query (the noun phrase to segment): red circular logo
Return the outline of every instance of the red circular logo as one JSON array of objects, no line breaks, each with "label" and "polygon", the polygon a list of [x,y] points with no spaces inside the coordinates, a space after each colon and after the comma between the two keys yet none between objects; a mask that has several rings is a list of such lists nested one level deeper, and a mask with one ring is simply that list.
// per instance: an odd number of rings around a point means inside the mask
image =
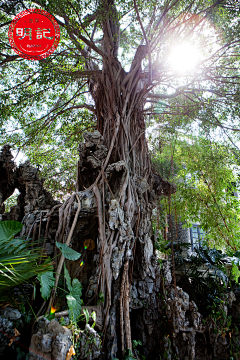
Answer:
[{"label": "red circular logo", "polygon": [[54,52],[57,47],[60,40],[60,29],[58,24],[52,15],[45,11],[40,9],[27,9],[17,15],[13,20],[9,28],[8,35],[11,46],[17,54],[26,59],[31,60],[40,60],[47,57]]}]

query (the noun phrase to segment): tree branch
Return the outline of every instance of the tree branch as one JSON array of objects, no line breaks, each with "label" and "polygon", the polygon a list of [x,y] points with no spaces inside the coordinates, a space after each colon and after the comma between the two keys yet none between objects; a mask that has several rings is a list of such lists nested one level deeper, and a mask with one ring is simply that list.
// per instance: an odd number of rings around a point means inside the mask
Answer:
[{"label": "tree branch", "polygon": [[138,9],[136,2],[136,0],[134,0],[134,6],[137,16],[140,26],[142,30],[143,34],[147,47],[148,51],[149,63],[149,83],[153,82],[152,81],[152,69],[151,52],[151,44],[149,42],[145,31],[141,20],[140,17]]}]

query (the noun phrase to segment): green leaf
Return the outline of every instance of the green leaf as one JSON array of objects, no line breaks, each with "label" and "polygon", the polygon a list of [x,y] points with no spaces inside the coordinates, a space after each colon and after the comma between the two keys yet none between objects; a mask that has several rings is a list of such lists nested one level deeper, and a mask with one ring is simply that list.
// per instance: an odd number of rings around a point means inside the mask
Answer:
[{"label": "green leaf", "polygon": [[62,253],[62,254],[66,259],[71,260],[76,260],[80,258],[81,254],[74,250],[70,248],[67,244],[63,244],[58,242],[56,242],[57,249],[58,247]]},{"label": "green leaf", "polygon": [[69,314],[72,321],[76,322],[77,319],[81,312],[81,302],[82,288],[81,284],[78,279],[73,279],[72,283],[71,284],[71,279],[68,271],[64,263],[64,276],[70,293],[66,296],[67,300],[69,309]]},{"label": "green leaf", "polygon": [[232,255],[233,256],[240,258],[240,251],[239,250]]},{"label": "green leaf", "polygon": [[66,296],[69,309],[69,311],[70,319],[74,321],[75,323],[76,321],[76,311],[77,301],[72,295],[68,295]]},{"label": "green leaf", "polygon": [[230,330],[230,328],[232,322],[232,318],[230,318],[228,322],[227,326]]},{"label": "green leaf", "polygon": [[36,295],[36,287],[34,283],[33,285],[34,288],[33,293],[33,298],[35,301]]},{"label": "green leaf", "polygon": [[70,293],[72,289],[71,280],[69,273],[64,263],[64,275],[67,285],[67,286],[69,290]]},{"label": "green leaf", "polygon": [[238,279],[240,276],[240,272],[237,265],[233,262],[232,263],[232,274],[236,283],[238,283]]},{"label": "green leaf", "polygon": [[124,360],[134,360],[133,354],[132,353],[130,349],[127,349],[126,354],[123,359]]},{"label": "green leaf", "polygon": [[37,278],[40,282],[41,286],[40,290],[43,298],[45,301],[49,298],[51,293],[51,289],[53,288],[55,281],[53,274],[53,271],[47,271],[47,272],[39,274]]},{"label": "green leaf", "polygon": [[96,313],[94,310],[91,314],[91,316],[94,322],[96,322]]},{"label": "green leaf", "polygon": [[8,241],[12,239],[14,235],[15,235],[21,231],[23,226],[23,224],[19,222],[10,220],[6,220],[8,221],[1,221],[0,224],[0,241]]},{"label": "green leaf", "polygon": [[91,316],[94,321],[91,327],[94,328],[96,324],[96,313],[94,310],[91,314]]},{"label": "green leaf", "polygon": [[83,313],[84,313],[86,320],[87,325],[89,321],[89,314],[87,309],[83,309]]},{"label": "green leaf", "polygon": [[139,340],[133,340],[132,343],[134,350],[138,345],[142,346],[142,342]]},{"label": "green leaf", "polygon": [[50,321],[54,319],[55,319],[55,313],[51,313],[45,316],[49,321]]},{"label": "green leaf", "polygon": [[2,221],[0,224],[0,301],[6,301],[9,296],[11,296],[11,287],[25,283],[30,279],[48,271],[52,269],[51,259],[47,259],[42,265],[38,265],[39,260],[45,257],[41,255],[42,249],[33,244],[30,246],[29,242],[24,239],[14,239],[13,236],[17,234],[22,228],[22,223],[11,221]]},{"label": "green leaf", "polygon": [[74,278],[72,282],[72,291],[70,293],[76,300],[75,317],[77,319],[81,312],[81,302],[82,288],[81,284],[78,279]]}]

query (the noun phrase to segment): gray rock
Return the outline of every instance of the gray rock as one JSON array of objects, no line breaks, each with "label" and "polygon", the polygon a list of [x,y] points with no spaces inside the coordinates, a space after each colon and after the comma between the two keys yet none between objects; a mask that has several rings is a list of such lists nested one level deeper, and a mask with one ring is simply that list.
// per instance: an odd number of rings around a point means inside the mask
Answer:
[{"label": "gray rock", "polygon": [[0,316],[6,318],[10,320],[17,320],[21,318],[21,312],[20,314],[19,310],[8,307],[6,307],[0,310]]},{"label": "gray rock", "polygon": [[84,138],[86,143],[92,143],[96,145],[102,145],[103,143],[104,138],[103,137],[100,133],[100,132],[96,130],[92,132],[84,132],[83,135]]},{"label": "gray rock", "polygon": [[[11,338],[15,337],[15,335],[16,321],[20,322],[21,325],[22,323],[21,318],[21,314],[17,309],[9,308],[11,307],[7,307],[0,310],[0,333],[4,334],[6,336],[1,336],[0,343],[0,358],[3,354],[3,353],[8,346],[9,343]],[[19,336],[14,339],[14,341],[18,341],[20,338]]]},{"label": "gray rock", "polygon": [[29,350],[30,354],[29,360],[36,360],[45,359],[49,360],[53,359],[60,360],[65,360],[68,351],[72,343],[71,340],[71,331],[67,328],[60,325],[55,319],[49,322],[48,320],[43,318],[39,322],[37,328],[37,333],[32,336]]}]

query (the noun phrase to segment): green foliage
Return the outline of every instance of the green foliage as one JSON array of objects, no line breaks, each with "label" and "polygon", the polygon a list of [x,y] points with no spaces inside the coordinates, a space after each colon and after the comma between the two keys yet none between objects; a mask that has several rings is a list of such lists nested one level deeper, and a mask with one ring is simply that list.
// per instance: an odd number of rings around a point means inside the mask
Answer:
[{"label": "green foliage", "polygon": [[[189,227],[194,223],[200,223],[202,228],[206,234],[205,240],[209,247],[225,247],[229,251],[235,251],[239,248],[240,230],[239,225],[240,217],[240,200],[231,194],[237,190],[236,186],[239,167],[236,161],[235,154],[231,146],[220,141],[212,141],[200,136],[182,136],[178,138],[176,133],[169,135],[169,147],[164,147],[160,153],[157,149],[153,154],[153,159],[156,168],[164,177],[168,179],[176,185],[176,192],[171,195],[171,200],[170,211],[177,214],[178,219],[186,223]],[[169,214],[169,206],[166,200],[162,199],[160,206],[161,212],[164,220],[165,214]],[[159,229],[164,229],[164,225]]]},{"label": "green foliage", "polygon": [[105,299],[104,298],[104,294],[100,291],[98,295],[98,298],[97,305],[99,305],[99,303],[104,303]]},{"label": "green foliage", "polygon": [[22,360],[20,359],[28,360],[30,356],[30,353],[27,353],[19,348],[18,346],[16,349],[17,355],[16,360]]},{"label": "green foliage", "polygon": [[[181,268],[182,272],[179,284],[183,289],[185,289],[198,306],[200,313],[206,316],[212,313],[213,309],[218,307],[223,302],[222,298],[230,291],[238,286],[238,280],[234,275],[234,271],[232,270],[227,274],[226,265],[230,265],[227,255],[222,253],[220,250],[212,249],[202,246],[199,247],[195,249],[195,253],[189,256],[182,256],[181,252],[175,251],[175,258],[176,270]],[[181,242],[178,246],[181,247]]]},{"label": "green foliage", "polygon": [[79,259],[81,256],[81,254],[74,250],[70,248],[67,244],[63,243],[56,242],[57,249],[58,248],[59,248],[62,254],[66,259],[74,261],[75,260]]},{"label": "green foliage", "polygon": [[[76,355],[74,355],[73,359],[78,359],[80,352],[80,347],[84,346],[83,347],[85,354],[86,357],[92,354],[92,346],[96,345],[96,339],[95,334],[93,334],[90,330],[89,332],[89,327],[82,330],[78,327],[76,323],[72,323],[71,325],[73,336],[73,343],[75,343],[75,351]],[[81,321],[85,319],[87,325],[89,321],[89,314],[87,309],[83,309],[83,314],[79,317],[79,321]],[[91,327],[93,329],[95,325],[96,319],[96,313],[92,311],[91,316],[94,322]],[[101,341],[99,338],[100,342],[98,345],[98,349],[100,350],[102,345],[101,346]],[[80,341],[82,340],[84,339],[83,345]],[[76,344],[75,341],[75,337],[76,339]]]},{"label": "green foliage", "polygon": [[139,340],[134,340],[132,341],[133,349],[136,349],[138,345],[142,346],[142,342]]},{"label": "green foliage", "polygon": [[4,203],[5,207],[5,213],[10,212],[11,207],[15,206],[16,204],[17,206],[17,198],[19,194],[19,192],[13,192],[15,193],[6,200],[5,201]]},{"label": "green foliage", "polygon": [[23,224],[19,222],[10,220],[6,220],[8,221],[1,221],[0,224],[0,241],[3,243],[13,239],[13,237],[17,234],[22,230]]},{"label": "green foliage", "polygon": [[[80,316],[82,300],[81,301],[82,288],[81,283],[76,279],[71,280],[71,279],[68,271],[64,263],[64,276],[69,292],[66,296],[67,301],[69,309],[70,319],[74,322],[76,322],[78,317]],[[51,291],[54,286],[55,280],[53,273],[53,269],[44,273],[38,275],[38,279],[40,282],[41,287],[40,289],[43,299],[46,300],[50,297]],[[65,257],[69,260],[76,260],[82,255],[67,246],[66,244],[56,243],[56,245],[61,251],[64,257]],[[47,316],[51,318],[55,317],[53,313]]]},{"label": "green foliage", "polygon": [[[123,360],[132,360],[139,359],[139,357],[143,360],[147,359],[146,358],[145,356],[141,355],[140,355],[138,350],[136,350],[136,348],[138,345],[142,346],[142,344],[140,340],[133,340],[133,348],[137,353],[137,357],[135,357],[130,349],[128,349],[126,350],[124,355]],[[111,360],[118,360],[120,359],[114,358]]]},{"label": "green foliage", "polygon": [[11,221],[1,221],[0,224],[0,292],[1,294],[0,301],[5,301],[10,294],[11,287],[20,285],[26,282],[40,274],[49,271],[52,267],[51,262],[48,258],[43,264],[39,265],[37,264],[41,257],[41,249],[35,245],[32,247],[28,241],[24,239],[13,238],[22,228],[22,223]]},{"label": "green foliage", "polygon": [[232,275],[234,279],[235,282],[238,283],[238,280],[240,276],[240,273],[239,266],[236,265],[235,262],[232,262]]},{"label": "green foliage", "polygon": [[145,356],[140,354],[139,350],[137,348],[138,346],[142,346],[142,342],[139,340],[134,340],[132,341],[133,353],[138,357],[136,358],[141,358],[141,360],[145,360],[146,358]]},{"label": "green foliage", "polygon": [[65,326],[65,321],[64,317],[61,317],[59,320],[59,322],[61,326]]},{"label": "green foliage", "polygon": [[41,294],[42,296],[45,301],[49,298],[51,293],[51,289],[53,288],[55,281],[53,274],[53,271],[47,271],[47,272],[39,274],[37,278],[40,282],[41,288],[40,287]]},{"label": "green foliage", "polygon": [[89,314],[87,309],[83,309],[83,313],[86,319],[86,324],[88,324],[89,320]]},{"label": "green foliage", "polygon": [[71,284],[71,279],[69,275],[69,273],[64,263],[64,274],[69,292],[69,295],[66,296],[67,302],[68,303],[70,319],[74,322],[76,322],[78,317],[80,316],[81,308],[81,300],[82,288],[81,284],[77,279],[73,279]]},{"label": "green foliage", "polygon": [[93,321],[92,328],[96,327],[95,326],[96,322],[96,313],[94,310],[91,314],[91,316],[94,322]]},{"label": "green foliage", "polygon": [[[79,318],[80,321],[85,321],[87,325],[89,323],[89,319],[90,319],[89,313],[87,309],[83,309],[83,314],[81,314],[81,316]],[[96,324],[96,313],[94,310],[91,314],[91,317],[93,320],[94,321],[91,327],[94,328]]]},{"label": "green foliage", "polygon": [[129,349],[127,349],[124,356],[123,360],[132,360],[136,359],[133,355],[131,350]]}]

